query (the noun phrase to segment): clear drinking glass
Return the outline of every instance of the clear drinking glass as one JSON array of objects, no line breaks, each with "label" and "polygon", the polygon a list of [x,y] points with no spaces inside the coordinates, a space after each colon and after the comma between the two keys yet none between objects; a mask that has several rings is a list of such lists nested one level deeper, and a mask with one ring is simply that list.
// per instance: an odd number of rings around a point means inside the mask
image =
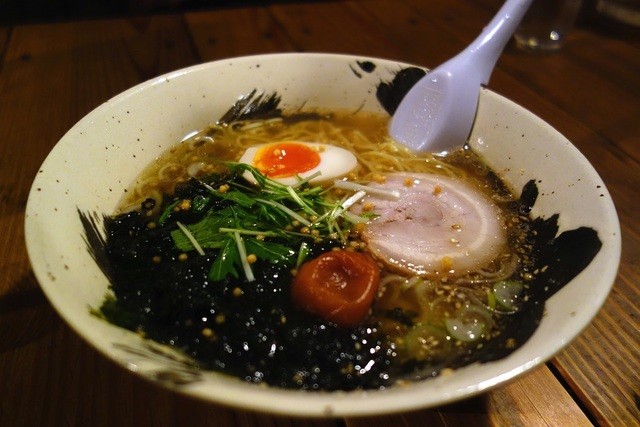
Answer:
[{"label": "clear drinking glass", "polygon": [[581,0],[535,0],[521,22],[514,35],[517,45],[521,48],[528,51],[553,52],[561,48],[567,35],[572,29],[581,6]]}]

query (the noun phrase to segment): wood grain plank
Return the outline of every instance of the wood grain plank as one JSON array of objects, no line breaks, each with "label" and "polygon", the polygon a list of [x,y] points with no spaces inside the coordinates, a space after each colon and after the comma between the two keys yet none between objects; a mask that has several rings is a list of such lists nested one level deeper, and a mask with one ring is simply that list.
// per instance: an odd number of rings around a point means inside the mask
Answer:
[{"label": "wood grain plank", "polygon": [[6,51],[8,47],[9,35],[10,35],[11,27],[7,26],[4,26],[0,27],[0,58],[3,58]]},{"label": "wood grain plank", "polygon": [[189,13],[184,16],[199,55],[203,60],[207,61],[238,56],[289,51],[293,51],[293,45],[267,10],[261,7],[249,8],[230,9],[207,12]]},{"label": "wood grain plank", "polygon": [[346,419],[346,426],[353,427],[419,426],[521,426],[547,426],[551,425],[574,426],[587,426],[592,425],[580,408],[545,365],[513,382],[477,397],[454,404],[429,409],[379,417],[351,418]]},{"label": "wood grain plank", "polygon": [[[413,10],[402,2],[382,1],[350,1],[348,2],[331,2],[315,4],[311,7],[299,4],[287,4],[270,6],[270,10],[295,43],[296,49],[300,51],[343,53],[379,57],[420,64],[431,65],[445,59],[448,52],[454,51],[460,47],[460,42],[447,38],[439,39],[440,28],[435,28],[426,20],[416,16]],[[440,40],[438,45],[421,44],[415,41],[425,39]],[[435,62],[426,63],[430,59]]]},{"label": "wood grain plank", "polygon": [[587,426],[592,424],[577,404],[557,380],[547,367],[543,366],[532,373],[527,375],[520,380],[509,384],[504,388],[489,393],[487,406],[492,417],[491,421],[493,425],[528,426],[538,425]]},{"label": "wood grain plank", "polygon": [[[640,133],[640,111],[637,107],[640,103],[640,96],[634,94],[632,90],[637,91],[637,86],[626,87],[619,85],[617,77],[596,74],[589,69],[583,69],[563,55],[538,59],[528,55],[514,54],[505,56],[500,65],[516,78],[527,81],[529,86],[534,90],[545,95],[548,100],[581,121],[588,123],[592,130],[606,139],[608,143],[613,145],[635,161],[640,163],[640,150],[637,143],[637,137]],[[568,54],[573,50],[574,46],[570,45],[565,48]]]},{"label": "wood grain plank", "polygon": [[637,319],[638,305],[640,294],[637,288],[638,278],[636,271],[634,284],[627,284],[627,271],[621,271],[621,276],[600,313],[586,329],[579,338],[553,360],[554,365],[585,404],[601,425],[636,425],[640,420],[640,411],[635,400],[640,394],[640,371],[637,364],[640,359],[640,324]]}]

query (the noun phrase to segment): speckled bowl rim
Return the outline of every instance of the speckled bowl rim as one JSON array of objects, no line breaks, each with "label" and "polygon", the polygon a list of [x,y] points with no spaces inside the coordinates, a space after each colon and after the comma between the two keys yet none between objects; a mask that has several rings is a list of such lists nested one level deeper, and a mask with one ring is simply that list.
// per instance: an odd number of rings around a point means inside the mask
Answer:
[{"label": "speckled bowl rim", "polygon": [[[344,92],[361,90],[369,99],[360,105],[367,109],[379,108],[369,86],[373,79],[355,68],[358,63],[369,62],[377,65],[376,78],[389,78],[401,68],[410,65],[388,60],[350,55],[293,53],[241,57],[206,63],[175,71],[140,84],[107,101],[78,122],[54,147],[35,178],[26,208],[25,231],[28,254],[35,274],[47,298],[70,327],[92,346],[121,366],[146,379],[197,398],[238,408],[292,416],[334,417],[376,415],[436,406],[473,396],[505,383],[545,362],[567,345],[587,326],[603,304],[614,282],[620,258],[620,228],[614,205],[604,183],[582,154],[563,136],[535,115],[496,93],[482,88],[478,115],[469,143],[498,173],[503,175],[516,193],[531,176],[530,170],[546,177],[538,182],[542,200],[534,207],[534,214],[545,217],[561,210],[561,229],[582,225],[595,226],[603,243],[602,249],[586,269],[547,302],[546,313],[537,331],[527,343],[503,360],[464,367],[451,374],[409,385],[381,390],[345,392],[307,392],[255,386],[217,373],[202,372],[195,381],[179,384],[158,379],[158,367],[180,370],[183,366],[177,357],[160,361],[140,356],[148,347],[132,352],[143,340],[135,334],[110,325],[90,314],[88,309],[103,299],[108,283],[86,250],[77,209],[104,211],[105,206],[115,207],[116,195],[132,181],[128,163],[146,164],[160,149],[180,140],[192,128],[191,115],[153,115],[153,101],[146,104],[140,101],[166,91],[165,102],[192,107],[201,115],[213,101],[210,96],[183,95],[172,88],[185,83],[196,93],[201,90],[208,94],[224,70],[235,76],[271,74],[255,84],[296,91],[292,82],[277,85],[276,70],[289,70],[295,80],[315,82],[308,90],[317,91],[324,76],[334,73],[338,76],[351,75],[349,84],[333,83]],[[186,124],[174,127],[162,143],[140,141],[148,134],[152,135],[168,121],[183,119]],[[121,146],[107,138],[119,125],[128,126],[137,142]],[[560,168],[546,160],[550,155],[564,166]],[[123,177],[106,179],[105,161],[111,174]],[[501,139],[511,141],[506,148]],[[142,114],[144,104],[150,112]],[[246,93],[250,86],[235,95]]]}]

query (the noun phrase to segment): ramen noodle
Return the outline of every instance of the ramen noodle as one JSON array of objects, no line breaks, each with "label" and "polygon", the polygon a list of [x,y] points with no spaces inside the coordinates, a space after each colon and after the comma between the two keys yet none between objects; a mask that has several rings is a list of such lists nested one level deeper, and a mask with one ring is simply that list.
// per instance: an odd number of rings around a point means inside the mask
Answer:
[{"label": "ramen noodle", "polygon": [[[378,388],[438,375],[444,369],[463,366],[494,345],[513,348],[520,344],[505,334],[505,327],[527,297],[528,281],[532,278],[527,219],[501,181],[467,147],[445,155],[416,155],[386,137],[388,118],[366,113],[333,113],[303,117],[280,117],[212,125],[185,138],[143,171],[124,197],[116,213],[107,222],[107,251],[111,266],[111,291],[99,313],[110,321],[192,356],[201,368],[219,371],[249,382],[309,390],[342,390]],[[294,185],[280,183],[278,173],[291,166],[278,165],[262,170],[251,164],[237,163],[249,149],[253,160],[262,147],[268,147],[262,153],[282,160],[296,149],[311,153],[314,175],[295,174]],[[335,168],[340,164],[350,165],[345,172]]]}]

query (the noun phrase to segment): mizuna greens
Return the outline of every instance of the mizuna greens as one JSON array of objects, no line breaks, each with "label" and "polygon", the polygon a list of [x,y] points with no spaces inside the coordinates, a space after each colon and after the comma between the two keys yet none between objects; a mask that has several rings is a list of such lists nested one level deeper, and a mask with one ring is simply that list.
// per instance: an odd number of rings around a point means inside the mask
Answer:
[{"label": "mizuna greens", "polygon": [[[258,187],[253,187],[236,179],[232,179],[216,188],[205,183],[201,184],[210,191],[208,195],[195,197],[189,203],[189,209],[195,212],[206,212],[201,220],[188,226],[176,221],[177,228],[171,234],[177,248],[185,252],[196,251],[203,256],[203,249],[214,249],[219,251],[208,275],[209,279],[216,281],[224,279],[228,275],[238,278],[241,271],[250,282],[254,278],[250,265],[246,260],[248,253],[259,259],[284,263],[294,259],[299,266],[306,258],[306,241],[313,240],[331,239],[346,243],[351,225],[356,222],[366,222],[367,218],[349,214],[346,209],[365,194],[362,190],[331,203],[326,196],[331,189],[309,186],[306,180],[300,180],[297,185],[288,186],[267,178],[254,168],[246,164],[227,163],[232,175],[239,177],[246,171],[250,172],[258,183]],[[161,225],[175,212],[179,212],[179,204],[185,202],[177,199],[164,210],[159,220]],[[208,210],[215,199],[231,203],[221,210]]]}]

